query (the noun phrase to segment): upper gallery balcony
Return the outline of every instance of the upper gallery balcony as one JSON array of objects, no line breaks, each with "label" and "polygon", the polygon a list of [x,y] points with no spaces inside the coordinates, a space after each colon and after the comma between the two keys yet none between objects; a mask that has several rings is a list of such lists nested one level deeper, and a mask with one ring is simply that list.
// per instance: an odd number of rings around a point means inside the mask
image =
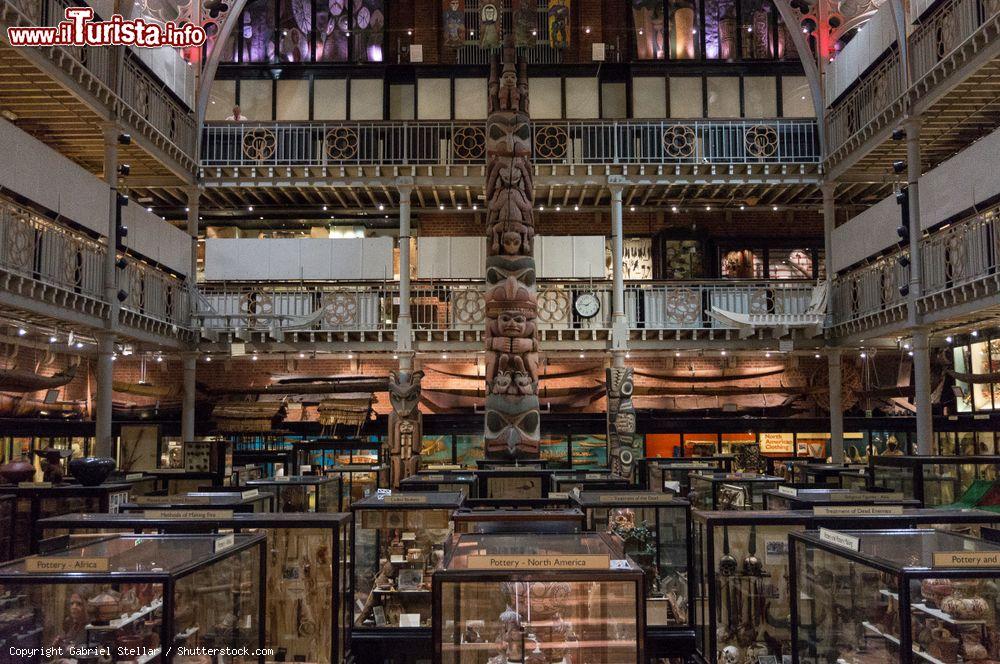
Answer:
[{"label": "upper gallery balcony", "polygon": [[[998,126],[995,102],[1000,90],[1000,3],[990,0],[945,0],[938,2],[910,2],[913,24],[907,26],[908,39],[902,50],[894,38],[879,39],[875,29],[866,32],[868,54],[859,43],[848,62],[836,61],[830,68],[835,80],[827,79],[827,87],[835,86],[836,99],[828,99],[827,128],[828,156],[824,166],[832,178],[881,173],[896,159],[905,159],[905,141],[889,141],[890,133],[908,117],[921,116],[921,146],[924,165],[932,167]],[[894,35],[888,3],[884,6],[881,33]],[[850,42],[844,52],[855,46]]]},{"label": "upper gallery balcony", "polygon": [[94,174],[101,173],[104,156],[104,126],[113,123],[132,136],[132,144],[119,149],[120,162],[130,163],[132,176],[149,182],[192,183],[196,165],[197,126],[191,109],[129,49],[121,47],[91,47],[61,46],[51,47],[11,46],[6,37],[6,27],[52,26],[63,20],[65,8],[76,5],[72,0],[0,0],[0,27],[4,35],[0,42],[0,64],[6,75],[0,78],[0,93],[6,117]]},{"label": "upper gallery balcony", "polygon": [[[699,120],[535,120],[532,124],[535,199],[551,204],[596,206],[608,204],[607,176],[624,176],[627,201],[641,202],[710,196],[723,184],[735,187],[726,195],[738,198],[755,197],[762,205],[800,203],[795,194],[816,183],[821,159],[816,121],[799,119]],[[210,123],[204,128],[201,161],[207,199],[214,200],[216,188],[251,189],[261,206],[273,196],[275,204],[285,201],[279,191],[301,187],[329,187],[340,207],[366,209],[380,205],[395,207],[394,179],[402,175],[413,178],[416,207],[434,208],[442,204],[471,206],[478,202],[485,180],[485,121],[339,121],[327,122]],[[340,194],[338,188],[353,187],[351,192]]]}]

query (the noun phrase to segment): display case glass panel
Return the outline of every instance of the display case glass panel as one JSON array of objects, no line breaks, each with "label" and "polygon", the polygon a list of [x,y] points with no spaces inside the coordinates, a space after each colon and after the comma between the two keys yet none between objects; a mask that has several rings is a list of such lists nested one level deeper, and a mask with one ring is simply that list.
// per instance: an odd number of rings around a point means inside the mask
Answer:
[{"label": "display case glass panel", "polygon": [[515,533],[578,533],[584,530],[584,515],[581,510],[574,508],[543,508],[528,509],[462,508],[454,513],[453,518],[455,532],[461,534],[471,533],[482,534]]},{"label": "display case glass panel", "polygon": [[431,619],[431,577],[443,564],[445,543],[453,532],[452,513],[461,506],[464,496],[460,493],[412,493],[371,496],[353,503],[354,553],[353,603],[354,609],[353,634],[412,628],[429,628]]},{"label": "display case glass panel", "polygon": [[[594,664],[616,664],[643,661],[644,630],[642,572],[634,562],[622,556],[619,546],[605,535],[586,533],[578,535],[541,535],[531,538],[515,535],[463,535],[458,538],[442,570],[433,577],[435,661],[444,664],[495,662],[551,663],[558,662],[588,662]],[[545,567],[512,569],[510,561],[552,561]]]},{"label": "display case glass panel", "polygon": [[644,572],[646,601],[646,621],[648,626],[687,626],[691,621],[688,603],[690,594],[688,568],[690,552],[688,514],[689,503],[670,494],[641,491],[582,491],[575,500],[585,512],[588,530],[612,535],[621,541],[625,554],[639,565]]},{"label": "display case glass panel", "polygon": [[682,460],[678,462],[665,463],[658,461],[649,462],[647,467],[648,489],[652,491],[673,493],[685,498],[690,490],[690,474],[696,472],[702,472],[718,470],[721,466],[710,459],[705,460]]},{"label": "display case glass panel", "polygon": [[386,487],[388,483],[388,466],[375,464],[377,465],[345,465],[328,467],[323,471],[326,476],[339,478],[340,498],[339,511],[348,511],[353,503],[376,493],[377,489]]},{"label": "display case glass panel", "polygon": [[129,502],[121,505],[120,510],[124,512],[133,512],[151,510],[227,509],[236,512],[273,512],[274,494],[256,489],[247,489],[243,491],[216,491],[190,492],[185,494],[160,496],[156,495],[136,497]]},{"label": "display case glass panel", "polygon": [[607,444],[607,436],[602,434],[593,435],[573,434],[571,438],[571,467],[583,469],[597,469],[609,467]]},{"label": "display case glass panel", "polygon": [[340,495],[340,477],[304,475],[298,475],[247,481],[246,486],[275,495],[275,512],[338,512]]},{"label": "display case glass panel", "polygon": [[551,473],[540,469],[520,468],[511,467],[502,469],[478,470],[474,472],[478,480],[480,498],[498,500],[516,500],[545,498],[551,490]]},{"label": "display case glass panel", "polygon": [[997,479],[1000,466],[1000,456],[881,456],[871,459],[872,482],[874,487],[903,492],[905,496],[915,498],[927,507],[952,504],[960,501],[967,490],[977,481],[991,482]]},{"label": "display case glass panel", "polygon": [[899,530],[798,533],[791,536],[792,596],[794,600],[792,619],[796,662],[986,662],[1000,658],[1000,646],[995,638],[1000,626],[995,581],[1000,575],[1000,545],[970,537],[932,530]]},{"label": "display case glass panel", "polygon": [[455,462],[460,466],[464,468],[475,468],[478,461],[485,458],[485,447],[484,436],[480,435],[455,435]]},{"label": "display case glass panel", "polygon": [[265,532],[267,539],[266,647],[273,648],[279,661],[304,661],[325,664],[338,664],[344,660],[351,621],[350,579],[350,560],[351,516],[343,513],[323,514],[236,514],[205,519],[191,513],[179,513],[175,516],[148,517],[140,514],[74,514],[46,519],[39,524],[42,537],[40,546],[43,551],[61,548],[71,543],[115,533]]},{"label": "display case glass panel", "polygon": [[[985,527],[995,525],[999,515],[973,510],[904,509],[902,514],[818,516],[806,511],[788,512],[694,512],[692,516],[693,559],[692,564],[695,621],[698,653],[706,662],[755,661],[761,656],[791,656],[792,647],[788,555],[788,534],[822,527],[837,530],[857,528],[876,530],[893,527],[926,527],[976,535]],[[831,664],[834,660],[815,660]]]},{"label": "display case glass panel", "polygon": [[554,492],[572,492],[576,490],[602,489],[613,490],[617,489],[622,490],[629,488],[629,483],[627,479],[613,475],[609,472],[584,472],[586,473],[553,474],[552,479]]},{"label": "display case glass panel", "polygon": [[847,489],[826,488],[808,489],[781,486],[764,492],[765,505],[767,510],[811,510],[817,507],[850,506],[872,505],[877,506],[919,508],[921,503],[911,498],[904,498],[901,493],[885,492],[852,491]]},{"label": "display case glass panel", "polygon": [[711,473],[702,472],[690,474],[690,491],[688,496],[693,508],[707,510],[742,510],[762,509],[764,505],[763,491],[776,487],[783,481],[780,477],[747,473]]},{"label": "display case glass panel", "polygon": [[0,595],[3,599],[0,617],[0,647],[40,648],[57,646],[87,649],[88,661],[99,661],[99,648],[119,661],[126,659],[141,662],[169,659],[163,654],[166,647],[247,648],[250,652],[263,646],[263,535],[237,535],[223,547],[214,535],[159,536],[113,536],[39,557],[19,560],[0,567]]},{"label": "display case glass panel", "polygon": [[399,490],[404,491],[429,492],[460,492],[466,497],[475,497],[477,489],[477,480],[474,474],[444,473],[422,473],[405,478],[400,481]]}]

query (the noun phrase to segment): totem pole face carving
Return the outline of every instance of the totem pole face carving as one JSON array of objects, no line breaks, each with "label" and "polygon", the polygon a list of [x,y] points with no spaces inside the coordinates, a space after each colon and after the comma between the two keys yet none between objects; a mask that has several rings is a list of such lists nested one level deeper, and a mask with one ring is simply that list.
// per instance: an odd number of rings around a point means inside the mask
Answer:
[{"label": "totem pole face carving", "polygon": [[421,382],[424,372],[399,373],[391,371],[388,387],[390,403],[393,409],[389,416],[389,443],[391,484],[394,488],[399,486],[399,481],[417,472],[419,465],[422,440],[422,416],[418,409],[421,396]]},{"label": "totem pole face carving", "polygon": [[419,404],[422,378],[424,375],[424,371],[415,371],[409,374],[390,371],[391,379],[389,383],[389,400],[394,412],[401,418],[411,417]]},{"label": "totem pole face carving", "polygon": [[489,85],[489,114],[486,131],[487,168],[486,173],[486,231],[488,239],[486,306],[486,411],[485,432],[487,456],[504,458],[537,458],[540,436],[537,388],[538,382],[537,299],[533,253],[534,224],[533,217],[533,187],[530,161],[532,134],[528,109],[528,92],[525,66],[517,67],[513,40],[511,36],[504,44],[502,69],[495,59],[492,64]]},{"label": "totem pole face carving", "polygon": [[608,439],[611,446],[611,472],[630,479],[634,469],[636,420],[632,397],[634,389],[632,368],[607,368],[606,378],[608,405]]}]

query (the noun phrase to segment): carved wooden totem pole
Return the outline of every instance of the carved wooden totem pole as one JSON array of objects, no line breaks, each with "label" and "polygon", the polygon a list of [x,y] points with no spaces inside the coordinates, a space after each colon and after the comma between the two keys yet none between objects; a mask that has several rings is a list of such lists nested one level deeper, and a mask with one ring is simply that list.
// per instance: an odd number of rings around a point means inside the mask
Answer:
[{"label": "carved wooden totem pole", "polygon": [[421,380],[424,375],[423,371],[401,372],[390,371],[389,398],[392,409],[388,422],[391,486],[397,489],[401,480],[416,473],[419,467],[420,455],[422,447],[422,415],[418,408],[421,395]]},{"label": "carved wooden totem pole", "polygon": [[495,54],[492,59],[488,93],[488,115],[486,131],[487,164],[485,194],[487,211],[486,306],[486,404],[485,435],[486,455],[491,458],[537,458],[539,453],[538,346],[536,327],[537,306],[533,246],[534,235],[532,174],[530,161],[532,134],[530,124],[526,62],[515,65],[516,55],[512,36],[508,36],[503,47],[502,69]]},{"label": "carved wooden totem pole", "polygon": [[608,439],[610,447],[610,466],[613,474],[629,479],[634,479],[635,448],[636,416],[632,398],[634,390],[633,369],[624,367],[612,367],[606,369],[606,381],[608,405]]}]

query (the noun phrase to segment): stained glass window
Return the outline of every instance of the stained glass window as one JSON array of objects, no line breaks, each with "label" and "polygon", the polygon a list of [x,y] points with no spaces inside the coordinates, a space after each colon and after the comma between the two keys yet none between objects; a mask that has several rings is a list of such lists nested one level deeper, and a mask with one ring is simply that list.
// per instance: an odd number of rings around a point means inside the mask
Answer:
[{"label": "stained glass window", "polygon": [[731,60],[737,58],[737,21],[735,0],[705,0],[705,56],[709,59]]},{"label": "stained glass window", "polygon": [[265,63],[274,61],[274,30],[275,26],[274,3],[270,0],[253,0],[247,4],[243,13],[240,17],[241,56],[240,61],[246,63]]},{"label": "stained glass window", "polygon": [[383,62],[384,35],[385,29],[385,15],[384,0],[354,0],[353,28],[355,32],[354,37],[355,59],[360,62]]},{"label": "stained glass window", "polygon": [[280,0],[279,7],[279,26],[278,49],[281,62],[307,62],[311,59],[310,48],[312,25],[312,2],[308,0]]},{"label": "stained glass window", "polygon": [[347,62],[349,55],[349,49],[348,45],[350,28],[349,14],[347,0],[317,0],[316,9],[315,57],[317,61],[332,62]]}]

